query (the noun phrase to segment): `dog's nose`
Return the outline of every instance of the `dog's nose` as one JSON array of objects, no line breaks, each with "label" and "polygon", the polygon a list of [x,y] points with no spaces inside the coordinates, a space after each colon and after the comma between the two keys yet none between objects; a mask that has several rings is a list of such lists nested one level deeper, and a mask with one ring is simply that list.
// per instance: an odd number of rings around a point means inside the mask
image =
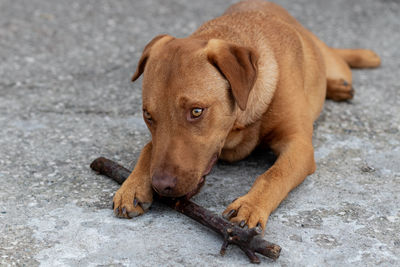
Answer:
[{"label": "dog's nose", "polygon": [[177,178],[175,176],[165,173],[160,172],[156,172],[153,176],[152,179],[152,184],[154,188],[159,194],[164,195],[170,195],[172,194],[177,182]]}]

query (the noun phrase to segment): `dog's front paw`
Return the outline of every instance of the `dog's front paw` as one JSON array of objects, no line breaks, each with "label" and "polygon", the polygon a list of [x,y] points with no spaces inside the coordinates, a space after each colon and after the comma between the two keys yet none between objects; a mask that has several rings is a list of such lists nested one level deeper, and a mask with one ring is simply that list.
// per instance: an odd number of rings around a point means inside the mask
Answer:
[{"label": "dog's front paw", "polygon": [[113,207],[115,215],[122,218],[130,218],[138,216],[142,214],[148,210],[152,203],[153,197],[153,192],[150,184],[145,184],[130,183],[128,179],[120,188],[116,193],[113,200]]},{"label": "dog's front paw", "polygon": [[233,201],[227,208],[223,213],[223,217],[238,225],[243,228],[244,227],[252,228],[256,227],[264,230],[267,221],[269,216],[269,212],[266,208],[259,205],[260,201],[261,200],[249,194],[247,194]]}]

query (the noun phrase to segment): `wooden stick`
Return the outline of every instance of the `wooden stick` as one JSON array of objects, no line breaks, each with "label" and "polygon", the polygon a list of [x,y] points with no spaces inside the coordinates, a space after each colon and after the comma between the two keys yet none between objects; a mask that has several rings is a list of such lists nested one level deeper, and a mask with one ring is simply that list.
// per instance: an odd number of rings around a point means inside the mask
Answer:
[{"label": "wooden stick", "polygon": [[[277,245],[264,240],[260,232],[258,232],[255,228],[249,229],[244,229],[232,223],[185,198],[176,198],[176,199],[160,197],[155,196],[155,199],[162,203],[191,218],[218,233],[225,239],[220,250],[221,255],[224,255],[227,247],[231,244],[237,245],[248,257],[252,263],[261,263],[255,252],[275,260],[280,256],[281,247]],[[127,179],[131,172],[117,163],[103,157],[100,157],[93,161],[90,166],[93,170],[110,178],[121,184]]]}]

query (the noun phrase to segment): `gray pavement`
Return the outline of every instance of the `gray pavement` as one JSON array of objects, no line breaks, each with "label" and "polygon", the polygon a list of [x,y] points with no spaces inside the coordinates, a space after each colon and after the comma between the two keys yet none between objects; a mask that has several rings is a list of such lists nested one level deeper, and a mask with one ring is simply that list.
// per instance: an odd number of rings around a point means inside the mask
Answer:
[{"label": "gray pavement", "polygon": [[[169,209],[156,205],[145,215],[133,220],[116,219],[111,212],[111,199],[119,185],[90,171],[89,164],[95,157],[103,155],[132,168],[141,148],[150,137],[141,117],[140,82],[131,84],[130,79],[144,45],[156,34],[167,33],[180,37],[188,35],[203,22],[222,13],[232,1],[136,0],[90,0],[86,1],[0,0],[0,265],[53,266],[243,266],[249,261],[236,247],[229,248],[224,258],[218,254],[221,240],[207,229]],[[314,140],[318,170],[293,191],[272,215],[267,226],[266,238],[283,246],[281,257],[276,263],[264,258],[262,264],[274,266],[400,266],[400,72],[400,2],[396,0],[296,0],[277,1],[330,46],[374,49],[384,60],[380,69],[354,71],[355,99],[349,103],[327,102],[315,130]],[[258,152],[248,159],[234,164],[219,163],[209,176],[202,192],[194,198],[196,202],[218,213],[236,197],[246,192],[256,176],[266,170],[271,163],[271,154]]]}]

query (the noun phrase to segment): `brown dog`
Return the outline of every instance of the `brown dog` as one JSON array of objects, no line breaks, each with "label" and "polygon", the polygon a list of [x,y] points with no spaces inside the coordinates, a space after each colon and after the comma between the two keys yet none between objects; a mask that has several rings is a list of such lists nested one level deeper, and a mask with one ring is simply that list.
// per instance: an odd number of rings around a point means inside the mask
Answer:
[{"label": "brown dog", "polygon": [[264,227],[270,214],[295,186],[316,170],[312,142],[313,124],[322,109],[325,97],[338,101],[351,99],[354,94],[350,67],[376,67],[380,65],[380,59],[373,51],[361,49],[349,50],[330,48],[302,26],[282,8],[276,4],[255,0],[234,4],[222,16],[207,22],[188,38],[179,39],[166,35],[157,36],[145,48],[132,80],[135,81],[143,72],[143,115],[153,138],[143,149],[133,172],[116,193],[114,199],[114,212],[121,217],[133,217],[144,213],[151,204],[154,190],[161,195],[173,197],[184,196],[190,197],[195,194],[218,158],[228,161],[237,161],[249,155],[257,145],[268,145],[278,157],[274,165],[257,178],[250,191],[230,204],[223,214],[229,219],[243,227]]}]

